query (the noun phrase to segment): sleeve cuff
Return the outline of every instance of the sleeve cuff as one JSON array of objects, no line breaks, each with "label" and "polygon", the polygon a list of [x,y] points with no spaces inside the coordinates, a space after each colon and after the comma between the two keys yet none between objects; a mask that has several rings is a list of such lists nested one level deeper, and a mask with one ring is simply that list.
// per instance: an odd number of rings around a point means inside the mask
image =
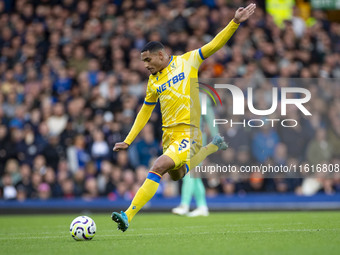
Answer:
[{"label": "sleeve cuff", "polygon": [[131,145],[131,141],[127,140],[129,139],[124,139],[126,140],[122,141],[130,146]]},{"label": "sleeve cuff", "polygon": [[206,60],[205,59],[202,52],[201,48],[197,51],[199,51],[199,54],[202,60]]},{"label": "sleeve cuff", "polygon": [[236,23],[233,18],[230,23],[233,25],[238,26],[240,25],[240,23]]},{"label": "sleeve cuff", "polygon": [[144,101],[144,104],[149,105],[156,105],[158,103],[156,102],[150,102]]}]

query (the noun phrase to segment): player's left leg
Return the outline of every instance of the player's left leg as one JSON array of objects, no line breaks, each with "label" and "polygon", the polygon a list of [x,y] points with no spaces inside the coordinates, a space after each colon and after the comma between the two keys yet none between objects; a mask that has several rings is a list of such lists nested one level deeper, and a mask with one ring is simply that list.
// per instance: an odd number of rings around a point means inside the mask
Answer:
[{"label": "player's left leg", "polygon": [[205,146],[200,149],[194,156],[190,158],[190,170],[197,166],[208,156],[220,150],[226,150],[228,147],[229,146],[225,143],[224,138],[219,135],[215,135],[212,141],[212,142]]},{"label": "player's left leg", "polygon": [[[169,174],[172,180],[176,181],[184,177],[186,173],[187,173],[192,169],[199,165],[206,157],[220,150],[226,150],[228,147],[224,140],[224,138],[219,135],[213,137],[213,141],[204,147],[196,146],[196,148],[201,148],[198,150],[193,147],[191,154],[193,154],[192,158],[187,152],[186,154],[183,152],[179,153],[175,153],[169,150],[165,154],[174,160],[175,164],[174,168],[168,171]],[[182,158],[188,154],[189,158]],[[186,163],[179,165],[178,164],[182,162]],[[182,139],[182,144],[186,139]]]}]

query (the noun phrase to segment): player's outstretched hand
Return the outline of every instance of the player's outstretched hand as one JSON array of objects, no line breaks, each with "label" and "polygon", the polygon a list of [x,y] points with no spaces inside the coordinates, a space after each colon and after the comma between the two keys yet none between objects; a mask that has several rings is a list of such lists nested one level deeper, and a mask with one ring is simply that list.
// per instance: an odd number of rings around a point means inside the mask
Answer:
[{"label": "player's outstretched hand", "polygon": [[236,23],[240,23],[246,21],[254,12],[256,8],[256,4],[252,3],[253,4],[250,4],[245,8],[242,7],[238,8],[236,12],[235,11],[234,22]]},{"label": "player's outstretched hand", "polygon": [[113,151],[115,151],[126,150],[129,146],[128,144],[124,142],[119,142],[121,143],[116,143],[113,149]]}]

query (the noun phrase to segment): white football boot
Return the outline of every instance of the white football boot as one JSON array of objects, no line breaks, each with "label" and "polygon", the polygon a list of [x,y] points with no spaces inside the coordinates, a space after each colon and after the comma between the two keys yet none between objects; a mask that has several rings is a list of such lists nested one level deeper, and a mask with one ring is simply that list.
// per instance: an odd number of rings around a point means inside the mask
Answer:
[{"label": "white football boot", "polygon": [[209,211],[207,206],[202,206],[197,208],[191,212],[188,213],[187,216],[190,217],[207,216],[209,216]]},{"label": "white football boot", "polygon": [[177,207],[172,209],[172,213],[178,215],[182,216],[187,214],[189,211],[189,206],[187,205],[180,205]]}]

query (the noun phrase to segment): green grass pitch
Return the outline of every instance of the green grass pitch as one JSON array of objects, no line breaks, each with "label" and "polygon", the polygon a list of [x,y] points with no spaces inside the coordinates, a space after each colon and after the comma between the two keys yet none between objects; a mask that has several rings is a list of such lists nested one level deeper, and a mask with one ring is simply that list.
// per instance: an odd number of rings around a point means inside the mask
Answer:
[{"label": "green grass pitch", "polygon": [[23,255],[32,254],[36,255],[56,254],[60,255],[73,254],[90,255],[99,254],[121,255],[128,254],[138,255],[147,254],[172,254],[176,255],[185,254],[312,254],[340,254],[340,212],[247,212],[213,213],[208,217],[190,218],[175,216],[168,213],[139,213],[125,233],[116,230],[116,224],[112,222],[109,214],[88,214],[97,224],[97,233],[93,240],[78,242],[71,237],[69,231],[69,226],[72,220],[81,214],[55,215],[28,215],[0,216],[0,254],[12,255],[17,254]]}]

